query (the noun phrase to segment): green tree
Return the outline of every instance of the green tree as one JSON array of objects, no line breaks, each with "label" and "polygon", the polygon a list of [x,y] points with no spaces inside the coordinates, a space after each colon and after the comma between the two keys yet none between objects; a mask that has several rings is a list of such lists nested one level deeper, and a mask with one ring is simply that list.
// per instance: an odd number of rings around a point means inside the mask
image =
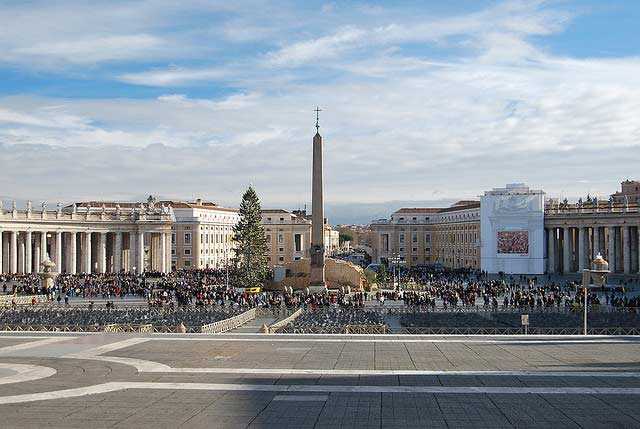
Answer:
[{"label": "green tree", "polygon": [[353,237],[352,234],[345,232],[341,232],[339,235],[339,243],[341,244],[345,242],[345,241],[349,241],[351,242],[353,241]]},{"label": "green tree", "polygon": [[266,236],[261,221],[261,209],[259,197],[251,185],[243,195],[239,211],[240,219],[233,230],[234,234],[233,239],[236,246],[235,250],[233,284],[237,287],[263,287],[269,276]]}]

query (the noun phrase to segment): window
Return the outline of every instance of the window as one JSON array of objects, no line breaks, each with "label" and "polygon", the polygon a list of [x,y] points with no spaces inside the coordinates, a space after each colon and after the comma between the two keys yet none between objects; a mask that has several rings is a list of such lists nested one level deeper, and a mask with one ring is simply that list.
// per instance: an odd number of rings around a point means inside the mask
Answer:
[{"label": "window", "polygon": [[176,233],[172,233],[171,242],[171,243],[174,247],[176,243]]},{"label": "window", "polygon": [[171,255],[174,256],[176,255],[176,249],[171,249]]},{"label": "window", "polygon": [[412,232],[412,241],[413,243],[417,243],[418,241],[418,235],[415,231],[413,234]]},{"label": "window", "polygon": [[284,260],[284,257],[281,256],[277,259],[281,262],[285,261]]},{"label": "window", "polygon": [[404,239],[405,239],[404,233],[401,233],[399,236],[399,243],[402,243],[400,244],[404,243]]},{"label": "window", "polygon": [[284,236],[282,234],[278,234],[278,243],[281,244],[284,242]]},{"label": "window", "polygon": [[184,236],[184,240],[185,244],[191,244],[191,233],[185,233]]},{"label": "window", "polygon": [[297,252],[301,252],[302,250],[302,235],[300,234],[295,234],[294,239],[294,244],[296,253]]},{"label": "window", "polygon": [[266,236],[266,241],[269,242],[271,241],[271,235],[269,234],[267,235]]},{"label": "window", "polygon": [[191,265],[191,261],[184,261],[184,266],[186,267],[190,267]]},{"label": "window", "polygon": [[280,247],[279,249],[278,247],[278,251],[281,253],[282,253],[284,252],[284,248]]},{"label": "window", "polygon": [[184,249],[184,255],[191,255],[191,249]]}]

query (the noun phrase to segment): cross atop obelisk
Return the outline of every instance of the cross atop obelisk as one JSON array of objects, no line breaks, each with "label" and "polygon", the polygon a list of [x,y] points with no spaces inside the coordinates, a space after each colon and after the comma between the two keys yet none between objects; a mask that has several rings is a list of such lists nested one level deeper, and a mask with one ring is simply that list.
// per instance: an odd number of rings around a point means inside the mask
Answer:
[{"label": "cross atop obelisk", "polygon": [[323,172],[323,161],[322,138],[319,133],[319,116],[320,108],[316,107],[315,111],[316,115],[316,133],[313,139],[312,193],[312,236],[310,252],[310,271],[309,290],[315,292],[326,291],[325,272],[324,222]]},{"label": "cross atop obelisk", "polygon": [[319,133],[319,112],[323,111],[317,106],[315,110],[314,110],[316,113],[316,123],[315,128],[316,126],[317,133]]}]

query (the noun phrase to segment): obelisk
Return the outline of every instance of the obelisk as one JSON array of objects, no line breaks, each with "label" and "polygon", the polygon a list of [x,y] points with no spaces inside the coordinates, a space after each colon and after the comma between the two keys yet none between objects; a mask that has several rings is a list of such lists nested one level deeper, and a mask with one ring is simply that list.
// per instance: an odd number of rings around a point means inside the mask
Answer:
[{"label": "obelisk", "polygon": [[309,290],[312,292],[326,292],[325,271],[324,223],[323,171],[322,137],[319,133],[319,115],[320,109],[316,107],[316,133],[313,139],[312,191],[312,232],[310,274]]}]

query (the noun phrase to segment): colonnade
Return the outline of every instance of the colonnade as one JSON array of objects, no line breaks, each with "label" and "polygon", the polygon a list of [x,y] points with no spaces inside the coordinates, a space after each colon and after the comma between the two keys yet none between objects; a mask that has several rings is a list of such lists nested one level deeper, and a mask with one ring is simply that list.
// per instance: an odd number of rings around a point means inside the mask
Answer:
[{"label": "colonnade", "polygon": [[146,231],[142,230],[126,231],[77,231],[59,230],[55,231],[37,230],[0,230],[0,273],[27,274],[41,272],[42,262],[48,258],[55,263],[57,272],[74,274],[79,273],[93,273],[157,271],[168,272],[171,267],[171,231]]},{"label": "colonnade", "polygon": [[584,269],[589,268],[591,260],[599,253],[609,262],[609,269],[613,272],[628,274],[640,273],[640,226],[622,224],[624,225],[604,225],[549,227],[545,228],[547,253],[547,273],[569,273],[580,272]]}]

